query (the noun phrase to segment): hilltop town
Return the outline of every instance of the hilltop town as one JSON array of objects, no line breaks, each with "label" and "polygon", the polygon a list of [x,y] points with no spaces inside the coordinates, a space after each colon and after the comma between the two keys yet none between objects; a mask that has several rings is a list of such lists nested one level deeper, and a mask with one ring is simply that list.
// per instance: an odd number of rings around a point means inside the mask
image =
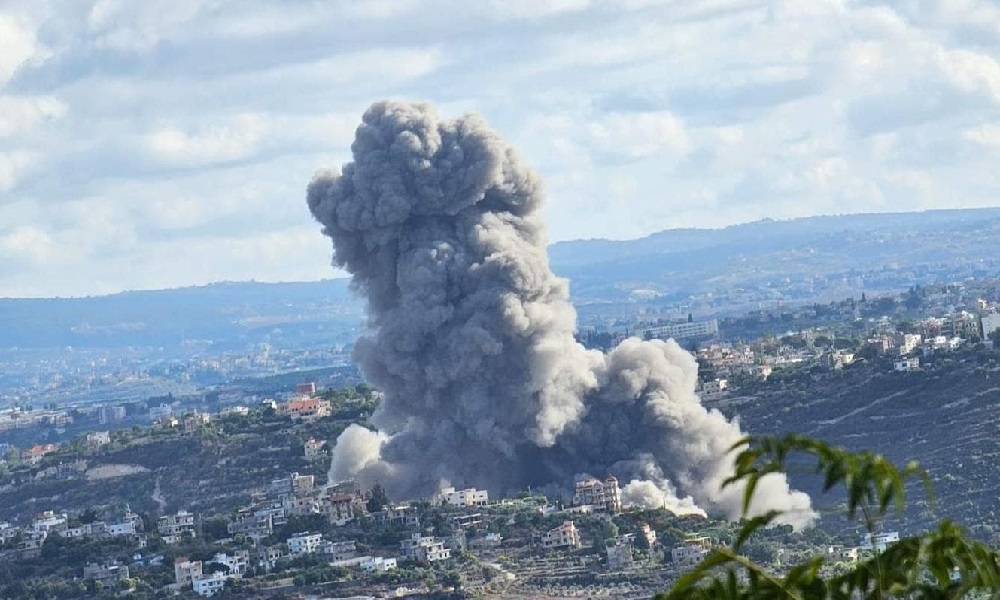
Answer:
[{"label": "hilltop town", "polygon": [[[267,395],[235,386],[133,402],[64,408],[13,406],[0,413],[2,428],[34,443],[0,447],[0,595],[18,597],[72,597],[128,593],[139,598],[191,593],[208,597],[475,595],[482,597],[567,597],[599,594],[642,598],[663,589],[711,549],[732,539],[735,525],[711,516],[681,515],[623,505],[620,484],[606,472],[580,477],[560,490],[525,490],[512,497],[498,497],[489,490],[444,488],[433,498],[389,498],[383,488],[327,479],[331,442],[351,423],[365,424],[379,403],[379,393],[363,385],[318,387],[311,381]],[[627,335],[676,339],[693,350],[700,365],[699,393],[706,404],[754,420],[771,413],[758,400],[819,384],[840,372],[855,378],[940,376],[973,363],[986,374],[999,370],[1000,286],[991,280],[915,288],[901,294],[755,312],[719,320],[637,320],[581,330],[578,337],[586,344],[610,344]],[[778,571],[794,557],[820,552],[848,562],[874,550],[857,532],[825,521],[819,528],[797,533],[779,527],[746,548]],[[896,526],[919,528],[921,523],[903,518]],[[776,430],[803,428],[776,420]],[[887,532],[882,542],[890,544],[899,534]]]}]

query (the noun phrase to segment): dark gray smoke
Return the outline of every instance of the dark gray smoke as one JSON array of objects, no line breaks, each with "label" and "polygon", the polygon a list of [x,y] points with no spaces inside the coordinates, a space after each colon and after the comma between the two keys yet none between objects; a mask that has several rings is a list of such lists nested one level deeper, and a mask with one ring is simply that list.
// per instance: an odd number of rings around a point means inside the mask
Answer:
[{"label": "dark gray smoke", "polygon": [[[474,486],[498,493],[554,484],[568,487],[576,474],[615,475],[624,483],[624,499],[647,506],[666,506],[680,512],[697,512],[702,508],[739,516],[741,489],[719,487],[731,471],[730,445],[742,436],[738,424],[702,406],[695,392],[697,368],[694,359],[674,342],[627,340],[608,354],[586,349],[574,340],[575,312],[569,301],[568,284],[549,270],[544,226],[538,212],[544,196],[540,179],[478,115],[440,121],[431,105],[379,102],[367,109],[352,145],[353,163],[317,174],[308,189],[308,206],[334,244],[334,263],[352,273],[354,287],[368,298],[368,332],[356,343],[355,356],[367,379],[385,395],[374,421],[379,432],[351,426],[337,441],[330,473],[333,479],[355,478],[365,486],[379,479],[395,497],[429,496],[445,485]],[[784,509],[788,523],[804,526],[814,517],[807,494],[790,490],[783,476],[775,475],[760,483],[755,510]]]}]

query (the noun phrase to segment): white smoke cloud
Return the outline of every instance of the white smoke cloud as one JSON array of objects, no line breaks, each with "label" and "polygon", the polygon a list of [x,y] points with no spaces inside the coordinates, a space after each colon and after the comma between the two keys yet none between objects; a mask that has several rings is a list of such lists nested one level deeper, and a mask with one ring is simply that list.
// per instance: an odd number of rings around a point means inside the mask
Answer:
[{"label": "white smoke cloud", "polygon": [[[318,173],[308,188],[308,206],[334,244],[334,264],[353,274],[353,285],[369,302],[369,330],[355,345],[355,358],[369,381],[385,394],[380,410],[372,419],[380,433],[352,427],[339,438],[334,450],[333,477],[353,476],[365,486],[380,480],[396,496],[432,495],[443,481],[504,492],[545,485],[569,485],[576,473],[612,474],[627,483],[627,495],[633,502],[671,506],[680,512],[720,511],[734,518],[740,515],[742,489],[737,486],[719,489],[732,470],[731,445],[744,436],[737,423],[703,407],[695,392],[698,365],[676,342],[628,340],[607,354],[585,348],[574,340],[575,311],[569,301],[568,283],[554,275],[548,264],[545,229],[539,211],[543,198],[541,180],[478,115],[442,121],[430,105],[380,102],[367,110],[352,145],[353,163]],[[790,489],[784,477],[777,475],[761,483],[753,510],[785,509],[788,522],[801,527],[813,519],[808,496]]]}]

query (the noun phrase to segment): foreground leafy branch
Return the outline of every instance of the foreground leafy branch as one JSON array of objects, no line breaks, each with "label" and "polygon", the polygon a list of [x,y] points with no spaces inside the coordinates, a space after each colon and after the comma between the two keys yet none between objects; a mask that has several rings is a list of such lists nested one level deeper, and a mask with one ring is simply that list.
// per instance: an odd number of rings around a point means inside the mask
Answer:
[{"label": "foreground leafy branch", "polygon": [[[693,569],[678,580],[668,593],[657,596],[665,600],[738,599],[828,599],[837,600],[899,598],[929,599],[960,598],[970,596],[1000,598],[1000,556],[993,549],[969,537],[964,529],[945,519],[935,530],[901,540],[853,564],[847,572],[829,576],[825,557],[819,556],[792,567],[780,576],[740,554],[741,547],[755,533],[772,524],[783,513],[774,511],[745,519],[731,548],[716,548]],[[743,515],[749,515],[759,480],[811,462],[811,470],[823,479],[823,492],[842,487],[846,500],[845,514],[851,520],[860,520],[874,541],[879,521],[891,510],[902,511],[905,507],[907,483],[915,479],[921,481],[933,503],[933,493],[927,473],[914,461],[900,468],[881,455],[870,452],[851,452],[796,433],[782,437],[746,437],[735,445],[734,473],[723,485],[744,485]]]}]

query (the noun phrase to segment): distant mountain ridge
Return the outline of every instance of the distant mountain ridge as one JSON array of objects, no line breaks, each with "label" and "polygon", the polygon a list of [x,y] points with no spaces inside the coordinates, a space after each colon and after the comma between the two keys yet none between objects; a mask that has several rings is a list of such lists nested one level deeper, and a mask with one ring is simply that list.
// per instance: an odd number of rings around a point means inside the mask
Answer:
[{"label": "distant mountain ridge", "polygon": [[557,267],[568,267],[667,253],[681,252],[739,243],[787,244],[791,240],[806,239],[811,236],[851,232],[879,231],[894,232],[938,226],[965,226],[1000,220],[1000,207],[969,209],[944,209],[899,213],[868,213],[813,216],[782,220],[766,219],[719,228],[682,228],[665,230],[632,240],[587,239],[558,242],[549,246],[550,262]]},{"label": "distant mountain ridge", "polygon": [[668,230],[630,241],[588,240],[556,243],[549,249],[552,268],[570,279],[575,300],[627,300],[637,291],[675,301],[695,295],[725,296],[735,290],[744,290],[743,301],[771,299],[800,300],[866,290],[892,290],[945,277],[979,277],[1000,275],[1000,265],[995,248],[1000,248],[1000,208],[942,210],[908,213],[885,213],[808,217],[783,221],[765,220],[718,229],[692,229]]},{"label": "distant mountain ridge", "polygon": [[[581,240],[556,243],[549,247],[552,269],[571,280],[572,299],[579,304],[612,305],[640,300],[684,302],[693,297],[711,298],[708,309],[745,306],[765,299],[800,300],[861,290],[898,289],[924,280],[1000,275],[1000,208],[808,217],[783,221],[764,220],[718,229],[674,229],[633,240]],[[292,345],[300,343],[319,344],[348,339],[363,321],[364,302],[350,291],[347,278],[312,282],[280,283],[230,282],[168,290],[138,291],[87,298],[0,299],[0,349],[13,347],[54,348],[65,346],[171,346],[193,339],[210,339],[220,348],[241,346],[257,338]]]},{"label": "distant mountain ridge", "polygon": [[363,312],[362,304],[349,290],[346,278],[313,282],[271,283],[247,282],[226,282],[166,290],[132,291],[109,295],[79,298],[23,299],[0,299],[0,349],[7,347],[38,348],[42,347],[173,346],[194,340],[212,340],[217,348],[238,347],[252,340],[325,335],[329,344],[340,331],[357,327]]}]

